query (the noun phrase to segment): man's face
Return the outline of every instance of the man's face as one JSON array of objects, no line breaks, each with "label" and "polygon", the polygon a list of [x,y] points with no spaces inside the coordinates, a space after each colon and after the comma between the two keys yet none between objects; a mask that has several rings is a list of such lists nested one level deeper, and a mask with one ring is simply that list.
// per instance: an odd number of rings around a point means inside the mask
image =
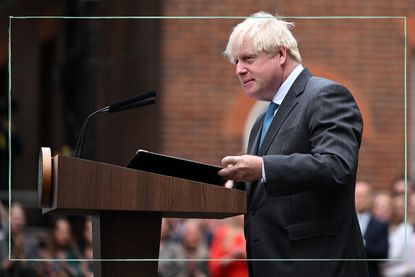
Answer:
[{"label": "man's face", "polygon": [[359,213],[362,213],[370,210],[371,208],[372,202],[372,198],[370,188],[363,184],[356,183],[355,195],[355,199],[356,209]]},{"label": "man's face", "polygon": [[245,40],[238,54],[235,58],[236,66],[235,72],[239,79],[242,87],[247,95],[258,100],[271,101],[273,97],[281,85],[282,77],[281,57],[280,53],[272,57],[263,52],[257,53],[253,50],[250,43],[246,40]]},{"label": "man's face", "polygon": [[391,218],[392,204],[392,200],[391,198],[388,194],[382,193],[378,195],[377,195],[374,201],[373,209],[373,213],[377,218],[386,222],[390,222]]}]

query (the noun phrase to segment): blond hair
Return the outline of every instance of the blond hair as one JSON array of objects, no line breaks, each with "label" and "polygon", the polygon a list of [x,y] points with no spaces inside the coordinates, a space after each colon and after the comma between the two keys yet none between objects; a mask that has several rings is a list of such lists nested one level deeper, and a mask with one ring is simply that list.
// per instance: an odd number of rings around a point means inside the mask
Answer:
[{"label": "blond hair", "polygon": [[232,63],[235,63],[235,59],[243,45],[245,38],[249,41],[253,50],[257,53],[262,51],[271,56],[275,56],[278,52],[280,47],[285,47],[292,58],[300,64],[302,61],[301,56],[299,52],[297,42],[290,30],[294,25],[294,23],[283,21],[279,17],[275,17],[268,13],[263,12],[259,12],[252,15],[244,21],[235,26],[229,38],[224,54]]}]

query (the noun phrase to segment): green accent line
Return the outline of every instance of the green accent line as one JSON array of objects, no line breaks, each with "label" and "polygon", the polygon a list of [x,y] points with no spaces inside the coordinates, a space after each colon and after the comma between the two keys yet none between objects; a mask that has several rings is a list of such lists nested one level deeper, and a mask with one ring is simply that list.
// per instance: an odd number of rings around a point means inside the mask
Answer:
[{"label": "green accent line", "polygon": [[9,17],[9,21],[8,34],[9,35],[8,42],[8,149],[9,154],[8,169],[8,178],[9,198],[8,202],[9,208],[9,223],[8,230],[10,235],[8,237],[8,247],[9,261],[11,258],[11,171],[12,173],[11,164],[12,155],[11,148],[11,98],[12,84],[11,77],[12,73],[11,66],[11,55],[12,47],[11,49],[12,34],[11,29],[12,31],[12,19],[13,18]]},{"label": "green accent line", "polygon": [[405,189],[404,211],[405,233],[405,252],[404,256],[407,260],[409,257],[408,230],[407,215],[408,191],[408,173],[407,166],[408,168],[407,151],[407,96],[407,52],[407,21],[405,16],[404,18],[404,74],[404,113],[404,167]]}]

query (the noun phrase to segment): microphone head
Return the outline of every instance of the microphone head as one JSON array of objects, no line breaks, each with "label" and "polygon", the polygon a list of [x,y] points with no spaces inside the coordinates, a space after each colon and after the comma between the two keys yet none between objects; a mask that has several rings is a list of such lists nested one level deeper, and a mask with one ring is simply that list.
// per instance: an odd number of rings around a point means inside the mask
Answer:
[{"label": "microphone head", "polygon": [[[108,111],[110,113],[121,111],[135,107],[137,107],[154,103],[156,95],[155,91],[151,91],[134,97],[117,102],[108,106]],[[153,98],[153,102],[151,103],[147,103],[146,100],[151,99]],[[143,101],[148,104],[141,104],[142,100]]]},{"label": "microphone head", "polygon": [[115,112],[122,111],[133,108],[149,105],[153,104],[157,101],[155,101],[155,97],[151,97],[153,98],[144,99],[140,101],[134,102],[128,105],[123,106],[121,109],[118,109],[114,111],[108,110],[109,113]]}]

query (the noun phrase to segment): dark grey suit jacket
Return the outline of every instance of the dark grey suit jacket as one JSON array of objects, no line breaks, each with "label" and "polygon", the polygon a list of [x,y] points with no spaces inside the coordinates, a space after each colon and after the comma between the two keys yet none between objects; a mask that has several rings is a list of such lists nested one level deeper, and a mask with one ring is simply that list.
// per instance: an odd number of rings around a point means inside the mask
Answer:
[{"label": "dark grey suit jacket", "polygon": [[[248,154],[263,156],[267,183],[258,182],[245,184],[248,194],[248,212],[245,219],[248,259],[365,259],[365,252],[355,210],[354,193],[358,156],[363,127],[362,117],[351,93],[344,87],[332,81],[312,76],[305,68],[294,83],[280,106],[261,147],[259,141],[264,114],[258,118],[251,131],[248,147]],[[304,261],[253,261],[249,263],[250,276],[260,277],[264,276],[331,276],[367,276],[367,262],[332,261],[328,262]]]}]

